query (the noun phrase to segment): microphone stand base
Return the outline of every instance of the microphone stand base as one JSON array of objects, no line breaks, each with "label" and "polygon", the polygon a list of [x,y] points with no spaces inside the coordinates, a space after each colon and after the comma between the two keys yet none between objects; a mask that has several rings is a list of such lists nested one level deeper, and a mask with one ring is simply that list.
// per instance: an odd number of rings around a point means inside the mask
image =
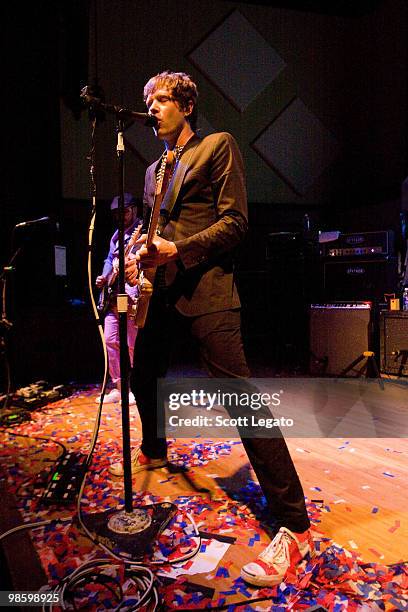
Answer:
[{"label": "microphone stand base", "polygon": [[102,544],[117,556],[130,560],[140,561],[158,536],[177,513],[178,509],[176,505],[168,502],[164,502],[135,508],[130,514],[124,510],[109,510],[105,512],[88,514],[83,517],[83,522],[97,543]]},{"label": "microphone stand base", "polygon": [[114,514],[108,519],[108,528],[113,532],[119,534],[128,534],[130,535],[139,533],[145,530],[151,525],[152,519],[151,515],[145,510],[141,508],[136,508],[130,513],[124,510]]}]

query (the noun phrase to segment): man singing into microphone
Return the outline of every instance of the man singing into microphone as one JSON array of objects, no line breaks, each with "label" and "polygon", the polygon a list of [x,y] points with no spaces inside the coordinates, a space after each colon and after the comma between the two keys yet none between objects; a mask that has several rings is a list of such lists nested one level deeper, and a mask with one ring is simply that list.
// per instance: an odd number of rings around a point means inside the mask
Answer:
[{"label": "man singing into microphone", "polygon": [[[146,322],[137,337],[131,383],[141,417],[143,437],[141,447],[132,452],[132,474],[166,465],[167,449],[166,440],[157,436],[157,379],[165,376],[168,367],[174,331],[182,326],[197,340],[203,362],[211,377],[248,379],[249,372],[243,350],[240,327],[240,304],[233,276],[233,253],[247,232],[247,205],[243,162],[236,142],[229,133],[216,133],[201,139],[196,132],[197,108],[197,86],[185,73],[163,72],[151,78],[144,88],[144,97],[149,113],[157,119],[155,133],[165,146],[163,156],[146,170],[144,200],[145,214],[152,205],[160,168],[164,167],[167,151],[172,151],[177,161],[170,186],[170,198],[160,237],[155,237],[152,247],[141,246],[135,258],[127,263],[127,281],[132,284],[136,282],[138,265],[147,268],[158,267]],[[249,583],[261,586],[271,586],[282,582],[288,569],[314,550],[303,492],[284,439],[280,437],[272,439],[241,438],[277,526],[275,538],[257,559],[242,568],[241,575]],[[123,464],[115,463],[109,467],[112,475],[123,475]]]}]

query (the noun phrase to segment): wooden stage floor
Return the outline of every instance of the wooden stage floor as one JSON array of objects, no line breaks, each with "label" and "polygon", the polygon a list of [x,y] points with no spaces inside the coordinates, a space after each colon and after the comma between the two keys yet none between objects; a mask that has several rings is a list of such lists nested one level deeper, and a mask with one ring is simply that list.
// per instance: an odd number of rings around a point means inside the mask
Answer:
[{"label": "wooden stage floor", "polygon": [[[164,534],[167,544],[161,551],[166,557],[169,540],[184,553],[192,543],[181,535],[188,512],[192,514],[200,530],[223,535],[229,542],[205,541],[205,553],[187,563],[176,578],[166,565],[167,579],[160,588],[168,609],[203,609],[205,605],[220,606],[244,601],[246,605],[229,608],[247,610],[305,610],[318,603],[330,610],[408,610],[408,512],[407,501],[408,479],[408,440],[401,439],[288,439],[287,443],[304,487],[318,553],[317,561],[305,561],[296,576],[292,576],[280,589],[258,589],[247,586],[238,578],[241,565],[255,558],[270,539],[271,517],[267,516],[264,502],[239,439],[195,440],[172,440],[169,447],[170,466],[136,476],[133,481],[135,505],[141,505],[163,500],[174,502],[180,510],[173,528],[171,524]],[[76,515],[76,505],[46,507],[41,503],[38,473],[51,468],[62,450],[57,441],[67,448],[87,454],[96,415],[96,386],[78,390],[70,397],[33,412],[31,421],[0,431],[0,455],[5,509],[2,513],[1,533],[16,522],[16,512],[20,522],[65,518]],[[123,505],[123,487],[121,479],[109,477],[107,466],[121,454],[121,414],[119,405],[110,404],[104,407],[94,458],[80,506],[85,514]],[[53,523],[50,528],[32,530],[31,540],[46,581],[53,585],[85,560],[100,556],[95,546],[68,523]],[[16,535],[11,546],[4,539],[4,546],[11,573],[18,583],[20,570],[14,570]],[[132,443],[137,444],[141,432],[137,410],[131,407]],[[251,599],[264,597],[267,601],[251,604]]]}]

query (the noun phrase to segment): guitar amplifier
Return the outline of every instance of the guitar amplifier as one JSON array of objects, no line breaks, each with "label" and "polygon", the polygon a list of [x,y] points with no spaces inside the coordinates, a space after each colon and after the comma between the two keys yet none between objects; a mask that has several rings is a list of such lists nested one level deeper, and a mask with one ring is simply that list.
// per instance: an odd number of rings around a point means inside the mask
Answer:
[{"label": "guitar amplifier", "polygon": [[408,376],[408,311],[382,311],[380,314],[380,349],[381,359],[380,370],[385,373],[392,374],[399,376]]},{"label": "guitar amplifier", "polygon": [[330,258],[364,258],[380,256],[385,257],[394,255],[394,233],[391,231],[374,231],[372,232],[364,232],[358,233],[340,234],[337,240],[328,242],[323,245],[323,256]]},{"label": "guitar amplifier", "polygon": [[[373,340],[372,335],[372,305],[368,302],[334,302],[322,304],[311,304],[310,309],[310,374],[315,375],[327,375],[338,376],[364,352],[372,349]],[[354,377],[357,372],[353,369],[347,374]]]},{"label": "guitar amplifier", "polygon": [[397,258],[392,258],[352,260],[332,260],[324,262],[324,291],[325,299],[332,300],[366,300],[383,299],[385,293],[395,293],[398,287]]}]

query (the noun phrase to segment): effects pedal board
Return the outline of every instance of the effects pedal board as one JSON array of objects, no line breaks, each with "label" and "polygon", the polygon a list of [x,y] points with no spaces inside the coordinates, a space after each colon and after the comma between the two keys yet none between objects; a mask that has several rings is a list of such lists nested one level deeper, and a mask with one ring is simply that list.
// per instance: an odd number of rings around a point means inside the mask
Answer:
[{"label": "effects pedal board", "polygon": [[[0,414],[0,427],[12,427],[20,424],[31,419],[31,413],[23,408],[14,406],[5,409],[1,409]],[[6,397],[4,396],[0,398],[0,403]]]},{"label": "effects pedal board", "polygon": [[47,381],[41,380],[19,389],[12,395],[12,404],[23,408],[27,410],[34,410],[42,407],[48,404],[59,400],[69,396],[72,392],[72,388],[70,386],[64,385],[51,386]]},{"label": "effects pedal board", "polygon": [[86,472],[86,456],[77,452],[68,452],[62,456],[57,465],[52,471],[45,490],[42,496],[42,502],[47,505],[54,504],[69,504],[75,501]]}]

